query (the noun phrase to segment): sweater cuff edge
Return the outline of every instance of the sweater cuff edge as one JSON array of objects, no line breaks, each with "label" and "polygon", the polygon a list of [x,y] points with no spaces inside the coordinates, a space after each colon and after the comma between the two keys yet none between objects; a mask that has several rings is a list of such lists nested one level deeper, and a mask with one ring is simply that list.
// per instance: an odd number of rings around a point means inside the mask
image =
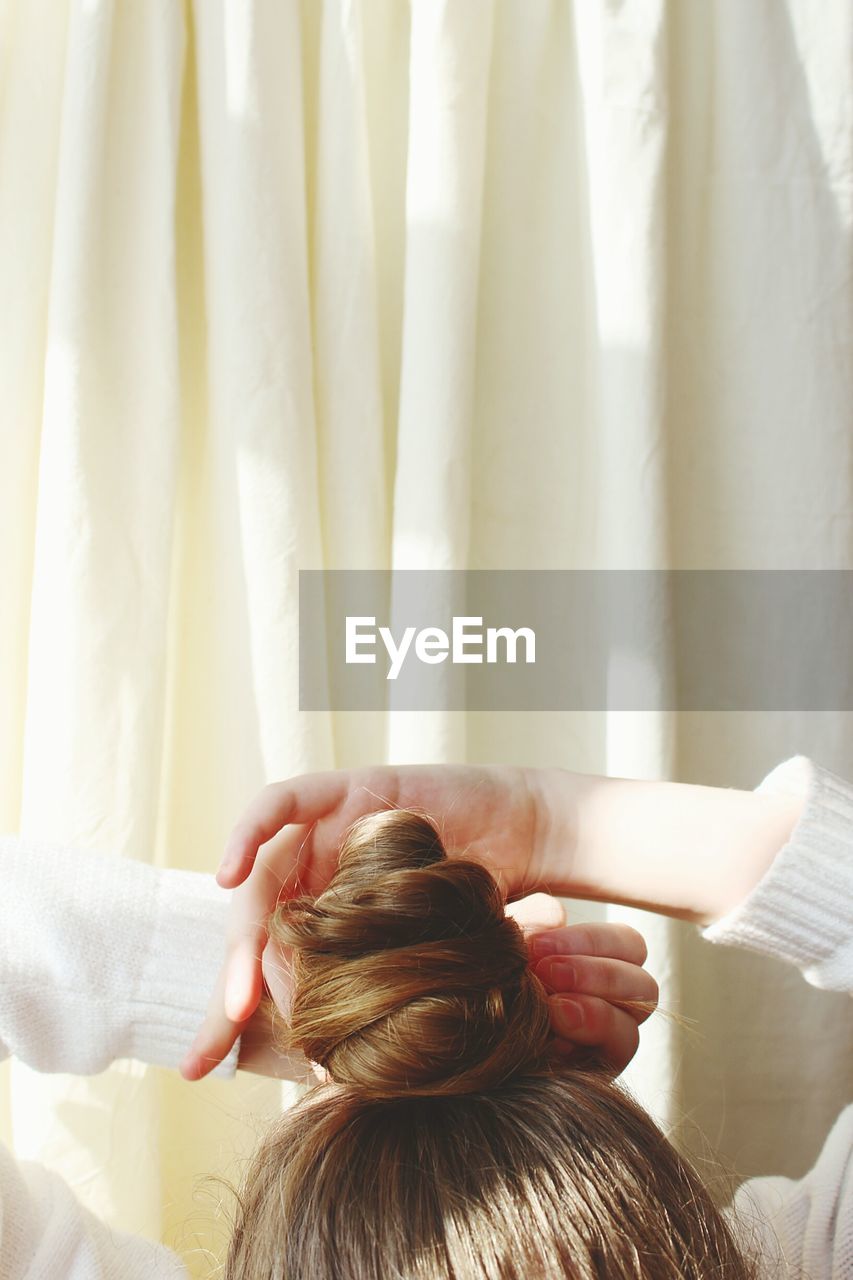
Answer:
[{"label": "sweater cuff edge", "polygon": [[849,921],[837,908],[849,885],[850,869],[849,832],[853,821],[853,802],[848,785],[803,755],[796,755],[776,766],[755,788],[756,792],[781,792],[803,796],[803,805],[787,841],[778,851],[768,870],[745,898],[722,917],[700,930],[701,937],[710,943],[743,947],[795,964],[813,986],[832,989],[846,989],[833,970],[833,962],[849,937]]}]

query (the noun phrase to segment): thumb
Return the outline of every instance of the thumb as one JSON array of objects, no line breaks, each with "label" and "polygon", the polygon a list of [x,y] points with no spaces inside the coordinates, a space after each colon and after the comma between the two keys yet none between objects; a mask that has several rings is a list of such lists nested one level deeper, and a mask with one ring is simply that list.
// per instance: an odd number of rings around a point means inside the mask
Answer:
[{"label": "thumb", "polygon": [[566,911],[563,902],[552,895],[542,892],[537,892],[508,904],[505,909],[506,915],[516,920],[526,934],[540,930],[544,930],[563,926],[566,922]]}]

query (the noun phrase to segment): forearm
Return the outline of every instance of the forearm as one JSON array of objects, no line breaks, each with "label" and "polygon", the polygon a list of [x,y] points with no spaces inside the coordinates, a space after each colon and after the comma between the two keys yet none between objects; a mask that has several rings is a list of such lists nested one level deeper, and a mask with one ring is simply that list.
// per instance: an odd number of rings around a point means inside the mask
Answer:
[{"label": "forearm", "polygon": [[790,834],[803,804],[800,797],[686,784],[582,775],[556,769],[540,771],[540,803],[544,816],[542,838],[542,873],[548,889],[561,895],[631,905],[702,924],[716,920],[744,898],[759,881]]}]

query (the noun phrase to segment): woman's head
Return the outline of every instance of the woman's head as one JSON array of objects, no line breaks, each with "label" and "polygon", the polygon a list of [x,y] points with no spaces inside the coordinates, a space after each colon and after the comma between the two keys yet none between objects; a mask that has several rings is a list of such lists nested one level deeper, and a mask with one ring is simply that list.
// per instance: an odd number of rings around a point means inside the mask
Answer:
[{"label": "woman's head", "polygon": [[398,809],[363,819],[347,834],[334,880],[319,898],[282,903],[272,922],[272,936],[292,950],[293,992],[286,1048],[298,1048],[326,1069],[328,1080],[285,1114],[256,1154],[246,1180],[226,1269],[229,1280],[581,1280],[594,1277],[687,1280],[692,1277],[745,1279],[753,1273],[697,1175],[638,1104],[602,1068],[575,1065],[553,1053],[545,991],[530,969],[521,929],[504,913],[500,891],[484,866],[464,858],[448,858],[433,825],[415,813]]}]

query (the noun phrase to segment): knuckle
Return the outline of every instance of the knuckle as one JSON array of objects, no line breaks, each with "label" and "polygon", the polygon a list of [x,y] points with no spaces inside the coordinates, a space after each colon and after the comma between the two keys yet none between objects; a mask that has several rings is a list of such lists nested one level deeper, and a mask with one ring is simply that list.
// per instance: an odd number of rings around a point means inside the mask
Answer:
[{"label": "knuckle", "polygon": [[584,1010],[584,1028],[589,1037],[599,1043],[603,1043],[612,1024],[613,1007],[600,998],[579,996],[579,998]]},{"label": "knuckle", "polygon": [[244,848],[247,847],[255,851],[266,841],[267,837],[263,824],[258,820],[252,820],[243,827],[241,837],[241,842]]},{"label": "knuckle", "polygon": [[234,842],[242,844],[251,836],[257,827],[257,822],[251,812],[245,812],[233,826],[230,839]]},{"label": "knuckle", "polygon": [[575,965],[578,986],[583,988],[587,994],[596,996],[604,1000],[608,999],[617,993],[618,985],[618,974],[614,970],[613,965],[603,958],[593,957],[577,957],[572,960]]},{"label": "knuckle", "polygon": [[573,955],[571,959],[571,967],[574,979],[573,986],[578,993],[590,994],[599,986],[594,980],[594,972],[591,967],[589,956]]},{"label": "knuckle", "polygon": [[594,954],[596,950],[592,928],[585,924],[572,925],[566,930],[567,938],[573,949],[580,953]]},{"label": "knuckle", "polygon": [[648,948],[645,938],[641,932],[632,926],[626,926],[629,932],[634,947],[639,958],[636,962],[641,965],[644,964],[648,956]]}]

